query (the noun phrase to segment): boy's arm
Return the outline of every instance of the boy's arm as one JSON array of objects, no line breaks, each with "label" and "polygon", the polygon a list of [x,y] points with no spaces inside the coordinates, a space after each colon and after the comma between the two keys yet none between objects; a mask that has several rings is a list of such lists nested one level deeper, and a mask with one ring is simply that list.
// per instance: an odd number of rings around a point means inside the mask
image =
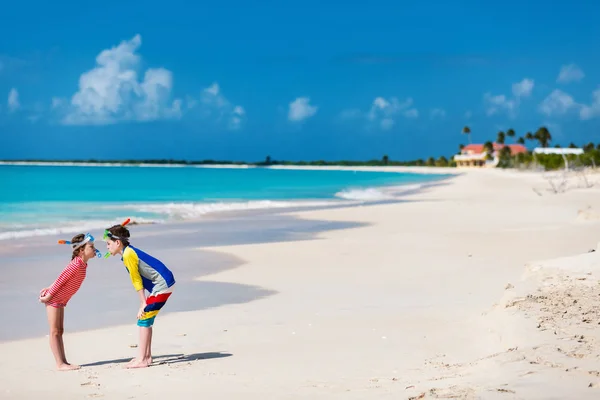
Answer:
[{"label": "boy's arm", "polygon": [[142,280],[139,271],[139,258],[134,250],[129,250],[124,253],[123,257],[123,261],[129,273],[133,286],[136,291],[142,291],[142,295],[144,295],[143,292],[144,289]]},{"label": "boy's arm", "polygon": [[50,287],[46,292],[43,297],[47,297],[48,299],[54,296],[63,285],[76,275],[77,271],[77,266],[73,264],[69,264],[61,273],[54,283]]}]

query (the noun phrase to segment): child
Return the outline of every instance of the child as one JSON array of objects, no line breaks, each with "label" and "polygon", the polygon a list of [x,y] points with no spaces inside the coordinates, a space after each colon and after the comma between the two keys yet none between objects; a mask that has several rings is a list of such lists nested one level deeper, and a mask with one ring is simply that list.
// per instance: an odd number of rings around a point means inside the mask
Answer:
[{"label": "child", "polygon": [[[123,262],[129,274],[134,288],[138,293],[140,301],[140,307],[137,314],[140,339],[140,346],[139,357],[131,360],[124,368],[139,368],[148,367],[152,362],[151,342],[152,338],[152,328],[155,318],[170,296],[175,282],[173,274],[161,261],[130,245],[129,241],[130,233],[125,226],[130,220],[126,220],[123,224],[113,226],[105,231],[104,237],[108,250],[111,255],[121,254]],[[149,297],[145,297],[145,290],[149,291]]]},{"label": "child", "polygon": [[50,331],[50,346],[55,359],[58,370],[62,371],[79,369],[79,366],[67,363],[63,342],[64,322],[64,309],[71,298],[79,289],[86,276],[87,266],[87,262],[97,254],[99,254],[94,245],[94,238],[88,234],[80,234],[73,237],[71,241],[58,241],[62,244],[71,244],[73,252],[71,261],[49,288],[45,288],[40,291],[39,301],[46,304],[46,308]]}]

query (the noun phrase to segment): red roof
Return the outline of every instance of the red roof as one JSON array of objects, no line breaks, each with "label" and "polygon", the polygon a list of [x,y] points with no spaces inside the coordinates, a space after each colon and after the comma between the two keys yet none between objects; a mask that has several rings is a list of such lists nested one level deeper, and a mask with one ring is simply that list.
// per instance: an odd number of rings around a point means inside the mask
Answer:
[{"label": "red roof", "polygon": [[[520,144],[508,144],[508,145],[496,143],[494,141],[493,146],[494,151],[498,151],[507,145],[511,150],[511,154],[516,154],[528,152],[527,151],[526,147]],[[463,148],[462,152],[465,153],[470,151],[474,153],[484,153],[484,144],[469,144]]]}]

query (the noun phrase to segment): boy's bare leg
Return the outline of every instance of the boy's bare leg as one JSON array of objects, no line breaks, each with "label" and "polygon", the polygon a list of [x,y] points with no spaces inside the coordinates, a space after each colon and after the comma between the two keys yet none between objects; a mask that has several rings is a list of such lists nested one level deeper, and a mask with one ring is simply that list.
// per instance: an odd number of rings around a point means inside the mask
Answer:
[{"label": "boy's bare leg", "polygon": [[80,367],[76,365],[70,365],[66,360],[63,338],[64,328],[64,308],[57,308],[47,305],[46,307],[50,331],[49,338],[50,346],[56,362],[57,369],[62,370],[70,370],[79,369]]},{"label": "boy's bare leg", "polygon": [[152,331],[152,327],[139,327],[140,331],[139,357],[130,361],[129,363],[125,365],[125,368],[141,368],[148,367],[152,363],[151,352],[150,350],[151,346]]},{"label": "boy's bare leg", "polygon": [[153,330],[151,326],[149,329],[149,335],[148,337],[146,350],[145,357],[148,361],[149,359],[149,365],[153,362],[152,358],[151,349],[152,340]]}]

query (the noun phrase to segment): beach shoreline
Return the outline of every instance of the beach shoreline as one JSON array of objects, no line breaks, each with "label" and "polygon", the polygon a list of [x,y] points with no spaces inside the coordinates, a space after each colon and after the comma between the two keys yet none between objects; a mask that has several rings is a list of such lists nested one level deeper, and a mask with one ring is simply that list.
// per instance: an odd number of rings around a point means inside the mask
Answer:
[{"label": "beach shoreline", "polygon": [[[170,241],[162,241],[156,227],[139,227],[152,234],[145,239],[150,251],[164,252],[176,264],[194,253],[205,252],[234,260],[235,268],[217,268],[198,274],[190,264],[190,279],[199,283],[243,285],[246,295],[257,288],[262,295],[197,310],[169,311],[168,306],[157,320],[155,338],[156,365],[144,371],[126,372],[117,367],[135,352],[136,332],[134,322],[66,334],[68,358],[86,365],[81,371],[67,374],[53,372],[50,352],[44,336],[0,343],[6,363],[0,366],[1,385],[7,398],[32,398],[60,393],[63,399],[87,397],[127,398],[133,396],[156,399],[169,395],[184,398],[198,393],[248,399],[269,397],[346,399],[381,398],[525,398],[529,399],[566,398],[591,399],[598,396],[598,378],[593,373],[598,354],[593,327],[581,334],[573,311],[572,323],[560,327],[569,335],[589,338],[583,345],[576,340],[565,352],[551,351],[556,335],[551,330],[539,331],[537,318],[542,315],[532,302],[506,308],[506,304],[542,289],[548,274],[538,275],[541,265],[559,269],[578,264],[586,280],[580,282],[575,274],[553,281],[554,298],[564,292],[583,297],[572,286],[594,283],[599,252],[587,252],[597,247],[600,203],[597,186],[552,193],[541,174],[485,170],[462,173],[442,184],[407,195],[402,202],[318,210],[285,212],[256,221],[247,216],[248,226],[261,228],[285,217],[296,222],[272,227],[270,241],[194,244],[195,233],[182,225],[168,227]],[[101,279],[101,271],[73,301],[83,302],[93,286],[111,285],[127,294],[129,284],[121,271]],[[218,220],[205,237],[217,235]],[[143,376],[145,385],[141,393],[136,383]],[[37,387],[26,384],[32,375],[36,377]],[[585,303],[589,310],[597,306],[593,299]],[[302,229],[317,228],[303,237]],[[40,310],[31,315],[44,321]],[[552,302],[543,306],[552,311],[556,306]],[[218,296],[209,290],[204,296]],[[206,259],[206,265],[219,261]]]},{"label": "beach shoreline", "polygon": [[[0,214],[5,213],[0,220],[0,241],[11,240],[36,236],[50,236],[58,233],[65,234],[102,228],[108,224],[118,223],[121,219],[130,218],[133,225],[176,223],[182,221],[198,221],[208,217],[217,218],[221,215],[227,216],[257,213],[277,213],[283,210],[295,211],[300,209],[309,210],[368,204],[379,204],[386,201],[400,200],[407,195],[453,178],[456,174],[447,174],[432,170],[423,174],[414,174],[409,171],[402,171],[370,169],[359,171],[384,172],[411,173],[412,176],[381,180],[381,174],[375,178],[358,178],[355,183],[351,177],[346,177],[347,183],[338,183],[339,188],[325,196],[317,191],[305,191],[305,196],[290,197],[284,192],[269,192],[255,198],[253,193],[244,192],[248,197],[230,198],[226,194],[222,197],[211,197],[209,188],[207,194],[186,195],[187,190],[185,186],[179,188],[174,198],[167,201],[158,189],[148,200],[94,201],[84,201],[85,195],[80,200],[68,202],[57,200],[50,202],[45,201],[35,202],[35,194],[20,207],[15,201],[6,203],[7,208],[0,208]],[[41,218],[33,218],[28,214],[35,211]],[[19,175],[12,173],[12,179],[16,179]],[[315,170],[308,167],[301,170]]]}]

